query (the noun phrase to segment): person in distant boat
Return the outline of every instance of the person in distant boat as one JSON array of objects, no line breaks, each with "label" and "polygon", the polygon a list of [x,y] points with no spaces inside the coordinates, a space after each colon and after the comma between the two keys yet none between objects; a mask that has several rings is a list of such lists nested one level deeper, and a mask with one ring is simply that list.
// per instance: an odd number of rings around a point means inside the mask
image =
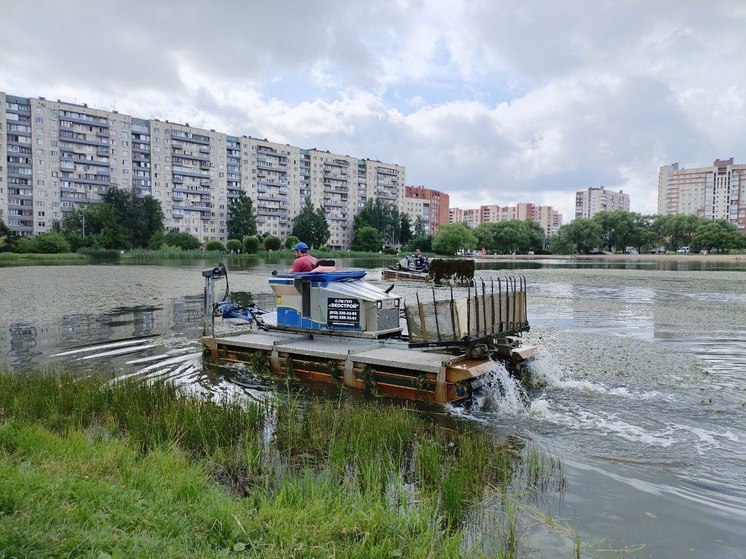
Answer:
[{"label": "person in distant boat", "polygon": [[418,247],[412,257],[415,267],[419,268],[423,267],[427,265],[427,260],[421,253],[420,249]]},{"label": "person in distant boat", "polygon": [[293,250],[295,251],[296,258],[290,269],[290,273],[303,272],[308,272],[313,270],[317,263],[317,259],[308,253],[308,245],[302,241],[293,246]]}]

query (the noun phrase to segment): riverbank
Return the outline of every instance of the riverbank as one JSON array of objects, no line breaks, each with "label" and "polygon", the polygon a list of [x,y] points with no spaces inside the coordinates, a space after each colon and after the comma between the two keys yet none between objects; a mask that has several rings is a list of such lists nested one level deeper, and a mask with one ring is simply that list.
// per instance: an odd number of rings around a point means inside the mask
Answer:
[{"label": "riverbank", "polygon": [[707,254],[691,253],[687,254],[668,253],[664,254],[640,254],[636,255],[622,254],[576,255],[480,255],[475,257],[476,261],[499,261],[504,260],[508,261],[523,260],[555,260],[602,261],[606,260],[615,261],[625,261],[636,262],[641,261],[698,262],[746,262],[746,253],[733,253],[725,254],[715,253]]},{"label": "riverbank", "polygon": [[167,384],[121,380],[113,382],[105,375],[84,378],[33,373],[21,375],[0,372],[0,541],[8,557],[88,556],[105,557],[222,557],[238,553],[243,557],[479,557],[486,546],[491,557],[516,558],[520,547],[522,500],[563,484],[561,467],[529,449],[503,443],[479,430],[439,428],[411,410],[375,403],[344,407],[332,401],[296,401],[289,397],[269,402],[226,400],[215,403]]}]

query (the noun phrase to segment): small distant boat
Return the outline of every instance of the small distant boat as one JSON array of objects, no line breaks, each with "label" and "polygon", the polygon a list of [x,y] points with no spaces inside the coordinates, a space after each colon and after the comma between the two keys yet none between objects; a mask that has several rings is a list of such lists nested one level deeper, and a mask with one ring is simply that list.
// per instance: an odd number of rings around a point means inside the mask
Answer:
[{"label": "small distant boat", "polygon": [[395,280],[416,281],[427,282],[429,273],[427,261],[422,264],[418,265],[410,258],[403,258],[396,264],[382,270],[382,278],[385,280]]}]

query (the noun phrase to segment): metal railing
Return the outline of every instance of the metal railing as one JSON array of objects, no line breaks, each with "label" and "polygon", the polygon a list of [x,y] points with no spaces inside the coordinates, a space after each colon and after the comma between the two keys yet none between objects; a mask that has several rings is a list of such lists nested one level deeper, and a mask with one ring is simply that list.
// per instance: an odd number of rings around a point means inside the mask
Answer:
[{"label": "metal railing", "polygon": [[466,299],[454,299],[452,286],[449,299],[437,300],[434,285],[432,289],[432,302],[421,302],[419,292],[416,294],[416,306],[407,305],[405,309],[410,347],[447,346],[467,346],[484,339],[515,334],[529,329],[527,314],[526,281],[523,276],[471,281],[468,286]]}]

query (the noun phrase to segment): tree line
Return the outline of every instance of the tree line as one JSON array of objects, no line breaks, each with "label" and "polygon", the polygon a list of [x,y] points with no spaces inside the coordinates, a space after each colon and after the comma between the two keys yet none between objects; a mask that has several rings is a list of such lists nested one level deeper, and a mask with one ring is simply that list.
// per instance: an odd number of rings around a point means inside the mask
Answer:
[{"label": "tree line", "polygon": [[13,235],[11,230],[0,220],[0,251],[10,251],[20,253],[61,253],[82,251],[147,249],[156,250],[168,247],[180,250],[194,250],[198,249],[253,253],[261,249],[278,250],[284,246],[289,248],[302,239],[310,245],[319,247],[326,243],[330,235],[328,225],[322,208],[316,208],[308,197],[300,214],[294,218],[292,234],[284,242],[276,236],[258,234],[253,202],[243,191],[229,203],[229,218],[226,223],[228,240],[225,244],[217,240],[210,240],[203,244],[197,237],[187,232],[175,230],[166,231],[164,225],[164,215],[159,201],[149,196],[139,198],[134,191],[111,188],[103,195],[101,203],[85,205],[65,214],[62,220],[53,222],[51,231],[28,237]]},{"label": "tree line", "polygon": [[608,251],[624,251],[626,247],[633,247],[639,252],[650,250],[677,250],[686,246],[692,251],[702,250],[724,252],[735,249],[746,248],[746,236],[739,232],[737,226],[725,220],[712,220],[692,215],[679,214],[675,215],[644,215],[623,210],[616,210],[608,212],[600,212],[589,219],[579,218],[559,229],[558,233],[549,239],[549,249],[556,254],[590,253],[593,249],[602,249]]},{"label": "tree line", "polygon": [[[388,201],[373,197],[354,218],[352,250],[372,252],[407,250],[451,254],[464,250],[485,250],[492,253],[510,254],[550,252],[556,254],[577,254],[600,250],[620,252],[631,246],[640,252],[652,249],[676,250],[685,246],[692,250],[724,251],[746,248],[746,237],[732,224],[724,220],[715,221],[692,215],[647,216],[622,210],[599,213],[589,219],[579,218],[561,227],[557,233],[547,239],[540,225],[532,220],[510,220],[484,224],[471,228],[464,223],[440,224],[437,235],[430,235],[421,217],[412,218]],[[196,236],[176,230],[164,231],[164,215],[159,202],[150,196],[138,197],[133,191],[112,188],[103,197],[102,203],[84,206],[66,214],[61,221],[53,223],[52,231],[31,237],[13,236],[8,227],[0,220],[0,251],[55,253],[92,249],[118,250],[173,247],[183,250],[216,250],[253,253],[261,249],[272,250],[291,247],[301,239],[313,248],[323,248],[331,235],[323,207],[315,207],[310,197],[305,198],[301,212],[293,218],[291,235],[284,241],[273,235],[259,235],[252,199],[243,191],[230,201],[226,244],[216,240],[208,241],[203,245]]]}]

